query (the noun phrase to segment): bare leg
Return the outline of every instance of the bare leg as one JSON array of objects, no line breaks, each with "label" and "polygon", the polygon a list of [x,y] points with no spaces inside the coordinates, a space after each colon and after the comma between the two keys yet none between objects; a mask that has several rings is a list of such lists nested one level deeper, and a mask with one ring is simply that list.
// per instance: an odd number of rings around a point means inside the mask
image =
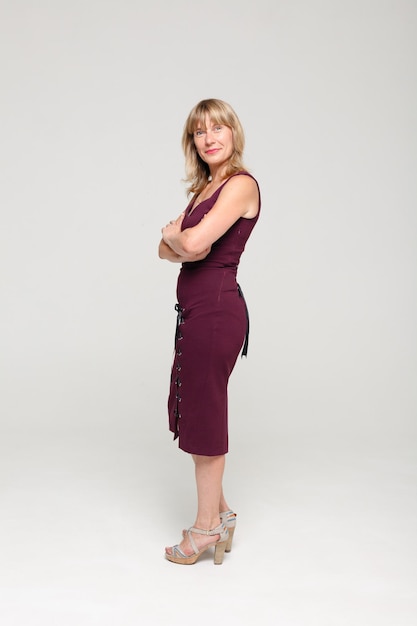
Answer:
[{"label": "bare leg", "polygon": [[[225,455],[215,456],[211,456],[193,455],[197,488],[198,504],[197,516],[194,525],[197,528],[208,530],[215,528],[220,524],[219,507],[222,502],[222,484],[225,462]],[[196,544],[199,549],[210,543],[217,541],[220,535],[208,536],[194,534],[193,537]],[[187,537],[185,537],[181,543],[180,548],[185,554],[189,555],[194,552]],[[167,552],[171,554],[171,548],[167,548]]]},{"label": "bare leg", "polygon": [[225,462],[225,455],[212,457],[208,456],[193,455],[193,459],[195,463],[195,471],[197,488],[198,504],[198,508],[196,520],[194,525],[198,528],[207,529],[212,529],[219,525],[220,521],[219,512],[219,507],[222,491],[222,484]]},{"label": "bare leg", "polygon": [[221,492],[220,501],[219,512],[225,512],[230,510],[230,508],[226,501],[224,495],[223,490],[223,488]]}]

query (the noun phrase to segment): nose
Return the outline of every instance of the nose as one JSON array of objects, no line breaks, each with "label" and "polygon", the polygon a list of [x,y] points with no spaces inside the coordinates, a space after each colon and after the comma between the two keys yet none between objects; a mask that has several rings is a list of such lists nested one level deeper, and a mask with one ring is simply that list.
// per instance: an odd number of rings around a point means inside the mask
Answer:
[{"label": "nose", "polygon": [[213,134],[211,130],[207,129],[205,135],[205,143],[209,145],[213,143],[215,141],[214,138]]}]

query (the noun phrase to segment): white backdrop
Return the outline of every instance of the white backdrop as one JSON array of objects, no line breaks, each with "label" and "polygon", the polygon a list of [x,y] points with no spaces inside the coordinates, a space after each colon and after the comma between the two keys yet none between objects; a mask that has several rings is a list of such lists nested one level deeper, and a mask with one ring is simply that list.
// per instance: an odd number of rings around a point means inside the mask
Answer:
[{"label": "white backdrop", "polygon": [[176,267],[157,258],[160,227],[179,214],[186,204],[180,143],[183,123],[191,107],[201,98],[218,97],[230,102],[240,116],[247,136],[246,163],[262,186],[262,215],[242,258],[239,278],[251,311],[249,358],[238,364],[230,386],[231,449],[235,471],[244,467],[249,449],[260,451],[255,464],[261,464],[263,439],[278,445],[299,436],[342,444],[346,438],[409,446],[415,437],[417,400],[416,368],[416,234],[416,3],[409,0],[257,0],[214,0],[208,4],[178,0],[147,3],[131,0],[0,0],[1,133],[0,138],[0,271],[1,305],[0,392],[2,441],[19,433],[29,438],[39,431],[46,440],[58,433],[75,434],[130,433],[138,454],[171,468],[177,461],[167,429],[166,401],[173,344]]}]

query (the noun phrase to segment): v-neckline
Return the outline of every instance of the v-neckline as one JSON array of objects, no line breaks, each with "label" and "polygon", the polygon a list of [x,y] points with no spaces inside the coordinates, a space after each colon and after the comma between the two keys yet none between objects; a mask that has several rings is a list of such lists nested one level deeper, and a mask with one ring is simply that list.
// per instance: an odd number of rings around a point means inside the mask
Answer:
[{"label": "v-neckline", "polygon": [[196,199],[197,200],[198,196],[197,196],[191,201],[191,205],[188,211],[187,210],[187,215],[190,216],[194,211],[196,209],[204,203],[211,199],[226,183],[231,177],[232,176],[230,176],[222,182],[222,184],[217,187],[210,196],[204,199],[196,205],[195,204]]}]

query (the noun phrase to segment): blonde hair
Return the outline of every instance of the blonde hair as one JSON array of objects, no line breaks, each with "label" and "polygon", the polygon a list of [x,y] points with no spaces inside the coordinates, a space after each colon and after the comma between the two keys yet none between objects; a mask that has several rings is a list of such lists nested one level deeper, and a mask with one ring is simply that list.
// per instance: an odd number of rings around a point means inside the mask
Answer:
[{"label": "blonde hair", "polygon": [[199,127],[204,127],[206,114],[214,124],[221,124],[229,127],[232,131],[234,150],[227,164],[224,174],[224,179],[244,169],[243,160],[243,153],[245,140],[244,132],[238,117],[230,105],[220,99],[206,99],[199,102],[191,111],[185,123],[182,139],[182,145],[185,157],[185,163],[186,177],[184,181],[189,184],[187,190],[188,194],[193,193],[199,194],[207,184],[210,174],[209,167],[200,157],[197,152],[194,141],[194,132]]}]

